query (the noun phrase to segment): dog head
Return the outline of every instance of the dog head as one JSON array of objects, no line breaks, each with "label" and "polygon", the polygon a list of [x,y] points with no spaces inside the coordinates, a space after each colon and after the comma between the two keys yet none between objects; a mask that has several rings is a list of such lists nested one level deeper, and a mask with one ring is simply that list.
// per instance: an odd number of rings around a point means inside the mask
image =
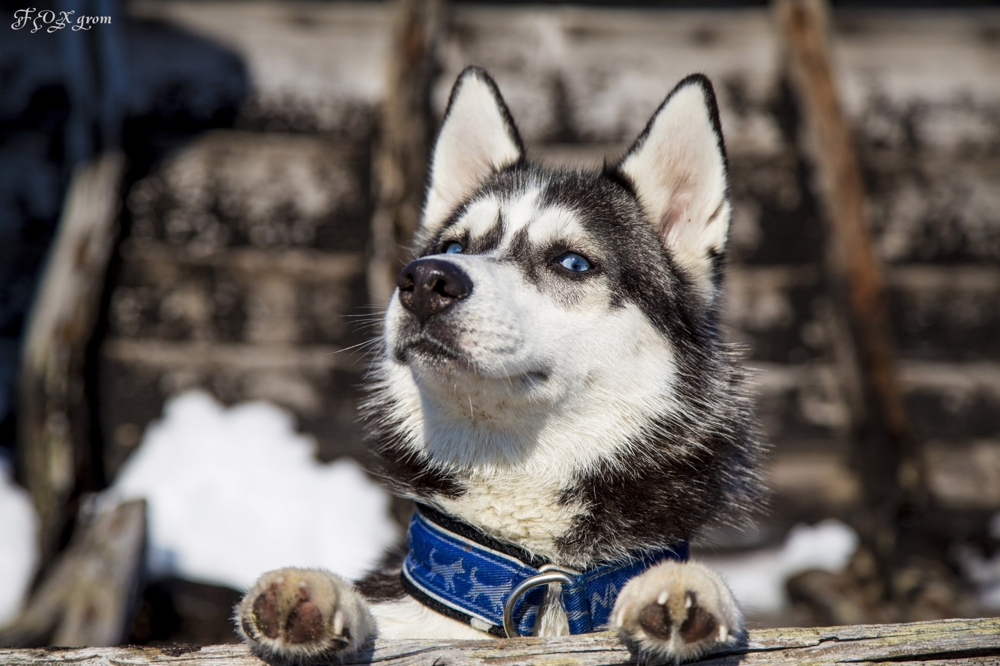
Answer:
[{"label": "dog head", "polygon": [[[384,321],[384,354],[375,373],[375,391],[370,407],[383,455],[394,459],[392,474],[414,496],[460,493],[471,476],[521,474],[571,493],[571,484],[605,467],[623,468],[635,452],[679,461],[720,448],[709,441],[720,431],[746,430],[746,405],[734,387],[740,382],[717,330],[723,262],[730,223],[726,159],[712,85],[700,74],[686,78],[672,91],[621,161],[594,172],[547,170],[528,164],[520,136],[493,80],[481,69],[469,68],[456,82],[433,154],[425,210],[415,245],[417,258],[402,270]],[[665,445],[666,432],[685,432]]]}]

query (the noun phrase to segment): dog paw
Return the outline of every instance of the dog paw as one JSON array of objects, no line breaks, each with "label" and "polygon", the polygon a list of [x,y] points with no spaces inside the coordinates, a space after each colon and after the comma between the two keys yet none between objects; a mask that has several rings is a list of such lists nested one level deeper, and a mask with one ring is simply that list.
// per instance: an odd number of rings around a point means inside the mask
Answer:
[{"label": "dog paw", "polygon": [[708,652],[733,645],[743,630],[742,615],[731,592],[718,574],[697,563],[666,562],[653,567],[630,581],[619,595],[611,618],[623,641],[638,652],[640,660],[665,659],[677,662],[696,658]]},{"label": "dog paw", "polygon": [[273,664],[296,664],[333,658],[338,655],[355,652],[373,635],[374,623],[366,604],[350,584],[327,571],[287,568],[264,574],[235,608],[235,619],[238,632],[255,655]]}]

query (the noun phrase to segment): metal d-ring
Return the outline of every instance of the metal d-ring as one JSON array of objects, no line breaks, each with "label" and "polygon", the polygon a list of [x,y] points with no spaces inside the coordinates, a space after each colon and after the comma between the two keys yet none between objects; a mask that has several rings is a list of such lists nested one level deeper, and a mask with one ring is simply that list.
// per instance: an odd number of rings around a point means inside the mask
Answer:
[{"label": "metal d-ring", "polygon": [[546,565],[541,568],[541,572],[524,580],[513,589],[505,602],[503,612],[503,625],[507,638],[520,637],[517,626],[514,621],[513,614],[517,601],[529,590],[538,586],[559,583],[566,585],[572,585],[574,581],[571,572],[557,569],[551,565]]}]

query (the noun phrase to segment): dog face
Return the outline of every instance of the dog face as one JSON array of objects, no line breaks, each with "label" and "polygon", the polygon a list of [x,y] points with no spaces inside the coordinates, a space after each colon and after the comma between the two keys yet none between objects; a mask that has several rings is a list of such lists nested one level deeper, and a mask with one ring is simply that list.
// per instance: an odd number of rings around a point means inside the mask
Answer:
[{"label": "dog face", "polygon": [[[729,388],[737,383],[717,331],[721,271],[731,214],[727,196],[726,163],[713,91],[705,77],[693,76],[678,84],[620,163],[592,173],[548,171],[526,164],[522,142],[492,79],[471,67],[456,82],[433,157],[427,201],[416,245],[418,258],[403,269],[385,318],[384,354],[375,373],[373,398],[369,408],[382,454],[394,459],[393,477],[405,479],[407,492],[422,497],[463,493],[476,478],[528,478],[553,490],[578,516],[591,510],[593,501],[580,499],[580,480],[608,468],[621,470],[655,455],[641,465],[688,464],[717,447],[704,437],[704,427],[733,430],[721,414],[747,411]],[[732,418],[743,431],[745,415]]]}]

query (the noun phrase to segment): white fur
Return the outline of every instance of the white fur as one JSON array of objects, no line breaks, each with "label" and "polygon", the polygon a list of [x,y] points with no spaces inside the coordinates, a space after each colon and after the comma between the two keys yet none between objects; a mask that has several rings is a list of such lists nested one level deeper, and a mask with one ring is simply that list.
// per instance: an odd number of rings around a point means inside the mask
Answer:
[{"label": "white fur", "polygon": [[454,620],[432,610],[415,599],[408,596],[401,599],[373,604],[371,610],[377,625],[378,636],[382,638],[398,639],[484,639],[483,632],[468,625]]},{"label": "white fur", "polygon": [[471,236],[479,236],[484,234],[495,224],[500,213],[500,203],[495,197],[483,197],[470,204],[466,212],[462,217],[464,230],[468,230]]},{"label": "white fur", "polygon": [[[389,639],[416,639],[483,640],[487,627],[477,628],[454,620],[432,610],[411,597],[371,605],[371,612],[377,624],[379,637]],[[547,595],[540,615],[538,635],[545,636],[568,635],[568,623],[565,613],[555,596]]]},{"label": "white fur", "polygon": [[[440,500],[442,510],[471,521],[497,536],[549,557],[555,556],[555,540],[566,533],[573,517],[584,507],[562,504],[558,499],[569,480],[602,460],[614,461],[627,442],[648,435],[649,414],[668,414],[678,408],[671,400],[675,369],[671,347],[634,304],[611,309],[607,283],[599,276],[576,288],[572,298],[558,298],[528,282],[516,266],[495,260],[525,220],[532,220],[528,235],[545,243],[560,240],[587,245],[582,226],[571,211],[559,208],[528,209],[537,202],[537,191],[532,190],[505,203],[491,198],[473,205],[456,225],[456,233],[485,231],[481,219],[498,210],[508,227],[500,249],[486,255],[448,255],[476,284],[471,296],[464,300],[454,336],[458,350],[475,365],[470,368],[459,362],[426,361],[412,354],[404,365],[388,354],[378,373],[405,438],[412,450],[457,473],[469,490],[459,501]],[[391,351],[399,342],[401,321],[409,315],[394,298],[386,315],[386,345]]]},{"label": "white fur", "polygon": [[503,115],[491,88],[475,71],[468,71],[456,84],[453,100],[434,149],[431,166],[431,175],[423,221],[424,227],[429,230],[437,227],[446,220],[455,208],[464,201],[489,174],[519,160],[521,153],[505,122]]},{"label": "white fur", "polygon": [[509,240],[517,232],[531,224],[538,212],[537,205],[540,189],[532,188],[515,199],[506,206],[504,220],[506,229],[505,240]]},{"label": "white fur", "polygon": [[598,251],[588,238],[577,216],[573,211],[557,206],[552,206],[538,213],[536,221],[528,228],[529,240],[536,246],[543,246],[562,240],[584,254],[592,254]]},{"label": "white fur", "polygon": [[641,202],[650,220],[654,223],[678,263],[694,277],[702,293],[709,298],[715,297],[712,281],[710,251],[724,252],[731,214],[731,207],[727,197],[725,166],[718,139],[711,124],[706,97],[701,85],[689,84],[677,90],[655,117],[646,139],[623,162],[621,170],[632,179]]}]

